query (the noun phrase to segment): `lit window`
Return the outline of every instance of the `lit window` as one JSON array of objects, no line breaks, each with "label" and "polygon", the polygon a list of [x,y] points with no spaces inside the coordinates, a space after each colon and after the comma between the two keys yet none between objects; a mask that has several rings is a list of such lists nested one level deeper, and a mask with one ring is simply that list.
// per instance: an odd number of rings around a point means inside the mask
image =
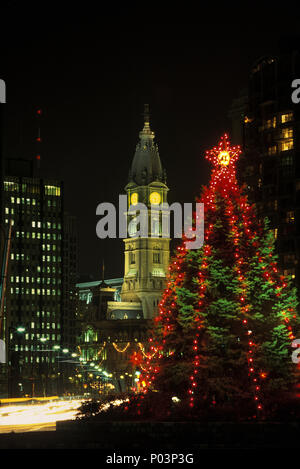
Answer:
[{"label": "lit window", "polygon": [[61,190],[62,189],[58,186],[50,185],[45,185],[45,194],[48,195],[60,196]]},{"label": "lit window", "polygon": [[295,216],[294,211],[288,211],[286,214],[286,223],[294,223],[295,219]]},{"label": "lit window", "polygon": [[288,139],[292,138],[293,136],[293,128],[284,128],[283,130],[282,128],[281,134],[281,138]]},{"label": "lit window", "polygon": [[290,113],[282,114],[281,117],[281,122],[283,123],[291,121],[293,118],[293,114],[291,111]]},{"label": "lit window", "polygon": [[281,151],[287,151],[293,149],[293,140],[291,139],[292,140],[287,140],[283,142],[282,143],[281,147]]}]

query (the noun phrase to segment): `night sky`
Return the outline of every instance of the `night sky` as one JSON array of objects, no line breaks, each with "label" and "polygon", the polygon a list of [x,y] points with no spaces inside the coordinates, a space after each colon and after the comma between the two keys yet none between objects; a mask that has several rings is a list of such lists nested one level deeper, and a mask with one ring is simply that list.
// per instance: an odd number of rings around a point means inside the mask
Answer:
[{"label": "night sky", "polygon": [[204,161],[203,152],[217,143],[221,134],[230,130],[228,111],[232,101],[246,85],[250,67],[256,59],[266,54],[275,52],[280,37],[300,31],[299,10],[282,6],[273,12],[261,9],[263,4],[243,3],[240,11],[235,7],[220,10],[216,2],[210,10],[204,8],[201,3],[181,2],[180,7],[173,3],[163,2],[164,8],[156,2],[103,3],[99,2],[26,2],[20,7],[17,1],[1,1],[0,77],[7,82],[7,103],[5,107],[4,144],[6,157],[32,158],[35,153],[34,140],[36,136],[34,110],[39,107],[43,109],[42,126],[42,174],[65,181],[66,211],[77,216],[79,243],[79,273],[99,277],[103,257],[106,265],[106,277],[123,276],[122,240],[100,240],[96,238],[96,206],[103,201],[116,203],[127,182],[128,173],[143,122],[143,103],[150,103],[151,127],[155,132],[162,162],[167,171],[170,201],[192,202],[209,177],[209,164]]}]

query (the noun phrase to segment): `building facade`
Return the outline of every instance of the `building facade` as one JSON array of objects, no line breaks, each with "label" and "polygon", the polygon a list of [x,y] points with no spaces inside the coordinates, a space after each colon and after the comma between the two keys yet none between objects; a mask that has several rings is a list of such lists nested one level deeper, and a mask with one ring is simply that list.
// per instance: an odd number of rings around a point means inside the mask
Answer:
[{"label": "building facade", "polygon": [[[11,242],[9,256],[5,312],[5,325],[7,348],[8,382],[8,395],[15,397],[27,395],[32,396],[52,395],[63,391],[60,386],[62,374],[66,371],[65,365],[61,363],[62,350],[67,350],[75,345],[75,284],[77,272],[77,237],[73,219],[64,213],[64,185],[59,181],[33,177],[28,161],[28,171],[17,171],[18,163],[13,175],[5,175],[3,183],[3,211],[4,227],[12,225]],[[22,161],[22,166],[26,167],[26,162]]]},{"label": "building facade", "polygon": [[260,218],[268,218],[276,240],[276,246],[281,267],[285,274],[290,274],[299,290],[300,284],[300,137],[300,106],[292,102],[292,89],[291,84],[294,79],[300,77],[300,56],[299,51],[285,47],[276,55],[259,59],[253,66],[250,75],[248,92],[235,101],[230,113],[236,138],[235,142],[243,145],[243,156],[240,161],[239,175],[241,182],[245,182],[250,199],[256,203]]}]

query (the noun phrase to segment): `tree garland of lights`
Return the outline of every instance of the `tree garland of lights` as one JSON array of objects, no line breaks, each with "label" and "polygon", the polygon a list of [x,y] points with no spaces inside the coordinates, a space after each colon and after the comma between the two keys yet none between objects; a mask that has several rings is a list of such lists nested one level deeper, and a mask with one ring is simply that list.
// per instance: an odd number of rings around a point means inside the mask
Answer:
[{"label": "tree garland of lights", "polygon": [[[252,400],[256,418],[261,414],[273,386],[282,389],[294,380],[290,352],[290,343],[295,337],[293,330],[299,326],[299,319],[296,314],[297,302],[295,289],[289,287],[289,279],[280,274],[274,252],[274,239],[266,223],[258,222],[254,205],[250,204],[237,183],[235,165],[241,152],[239,146],[231,147],[226,133],[221,139],[219,146],[206,152],[206,157],[213,165],[210,186],[204,189],[198,201],[204,203],[205,215],[205,241],[201,250],[186,249],[185,238],[178,248],[170,266],[167,285],[159,305],[159,313],[155,319],[152,334],[149,340],[149,353],[144,353],[141,362],[143,372],[139,380],[144,383],[144,393],[151,389],[162,390],[174,387],[188,402],[190,407],[205,401],[213,406],[226,397],[234,396]],[[134,362],[138,366],[138,357]]]},{"label": "tree garland of lights", "polygon": [[127,343],[122,349],[118,347],[116,343],[114,341],[112,344],[115,350],[120,353],[125,353],[130,345],[130,342]]}]

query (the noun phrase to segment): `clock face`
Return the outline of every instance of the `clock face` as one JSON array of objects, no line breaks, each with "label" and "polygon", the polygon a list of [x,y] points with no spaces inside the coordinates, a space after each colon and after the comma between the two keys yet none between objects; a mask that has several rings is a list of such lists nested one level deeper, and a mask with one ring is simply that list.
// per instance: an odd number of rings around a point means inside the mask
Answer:
[{"label": "clock face", "polygon": [[149,199],[151,204],[160,204],[161,200],[161,195],[157,192],[152,192],[150,195]]},{"label": "clock face", "polygon": [[131,196],[131,203],[132,205],[136,205],[138,202],[138,195],[137,193],[133,193]]}]

